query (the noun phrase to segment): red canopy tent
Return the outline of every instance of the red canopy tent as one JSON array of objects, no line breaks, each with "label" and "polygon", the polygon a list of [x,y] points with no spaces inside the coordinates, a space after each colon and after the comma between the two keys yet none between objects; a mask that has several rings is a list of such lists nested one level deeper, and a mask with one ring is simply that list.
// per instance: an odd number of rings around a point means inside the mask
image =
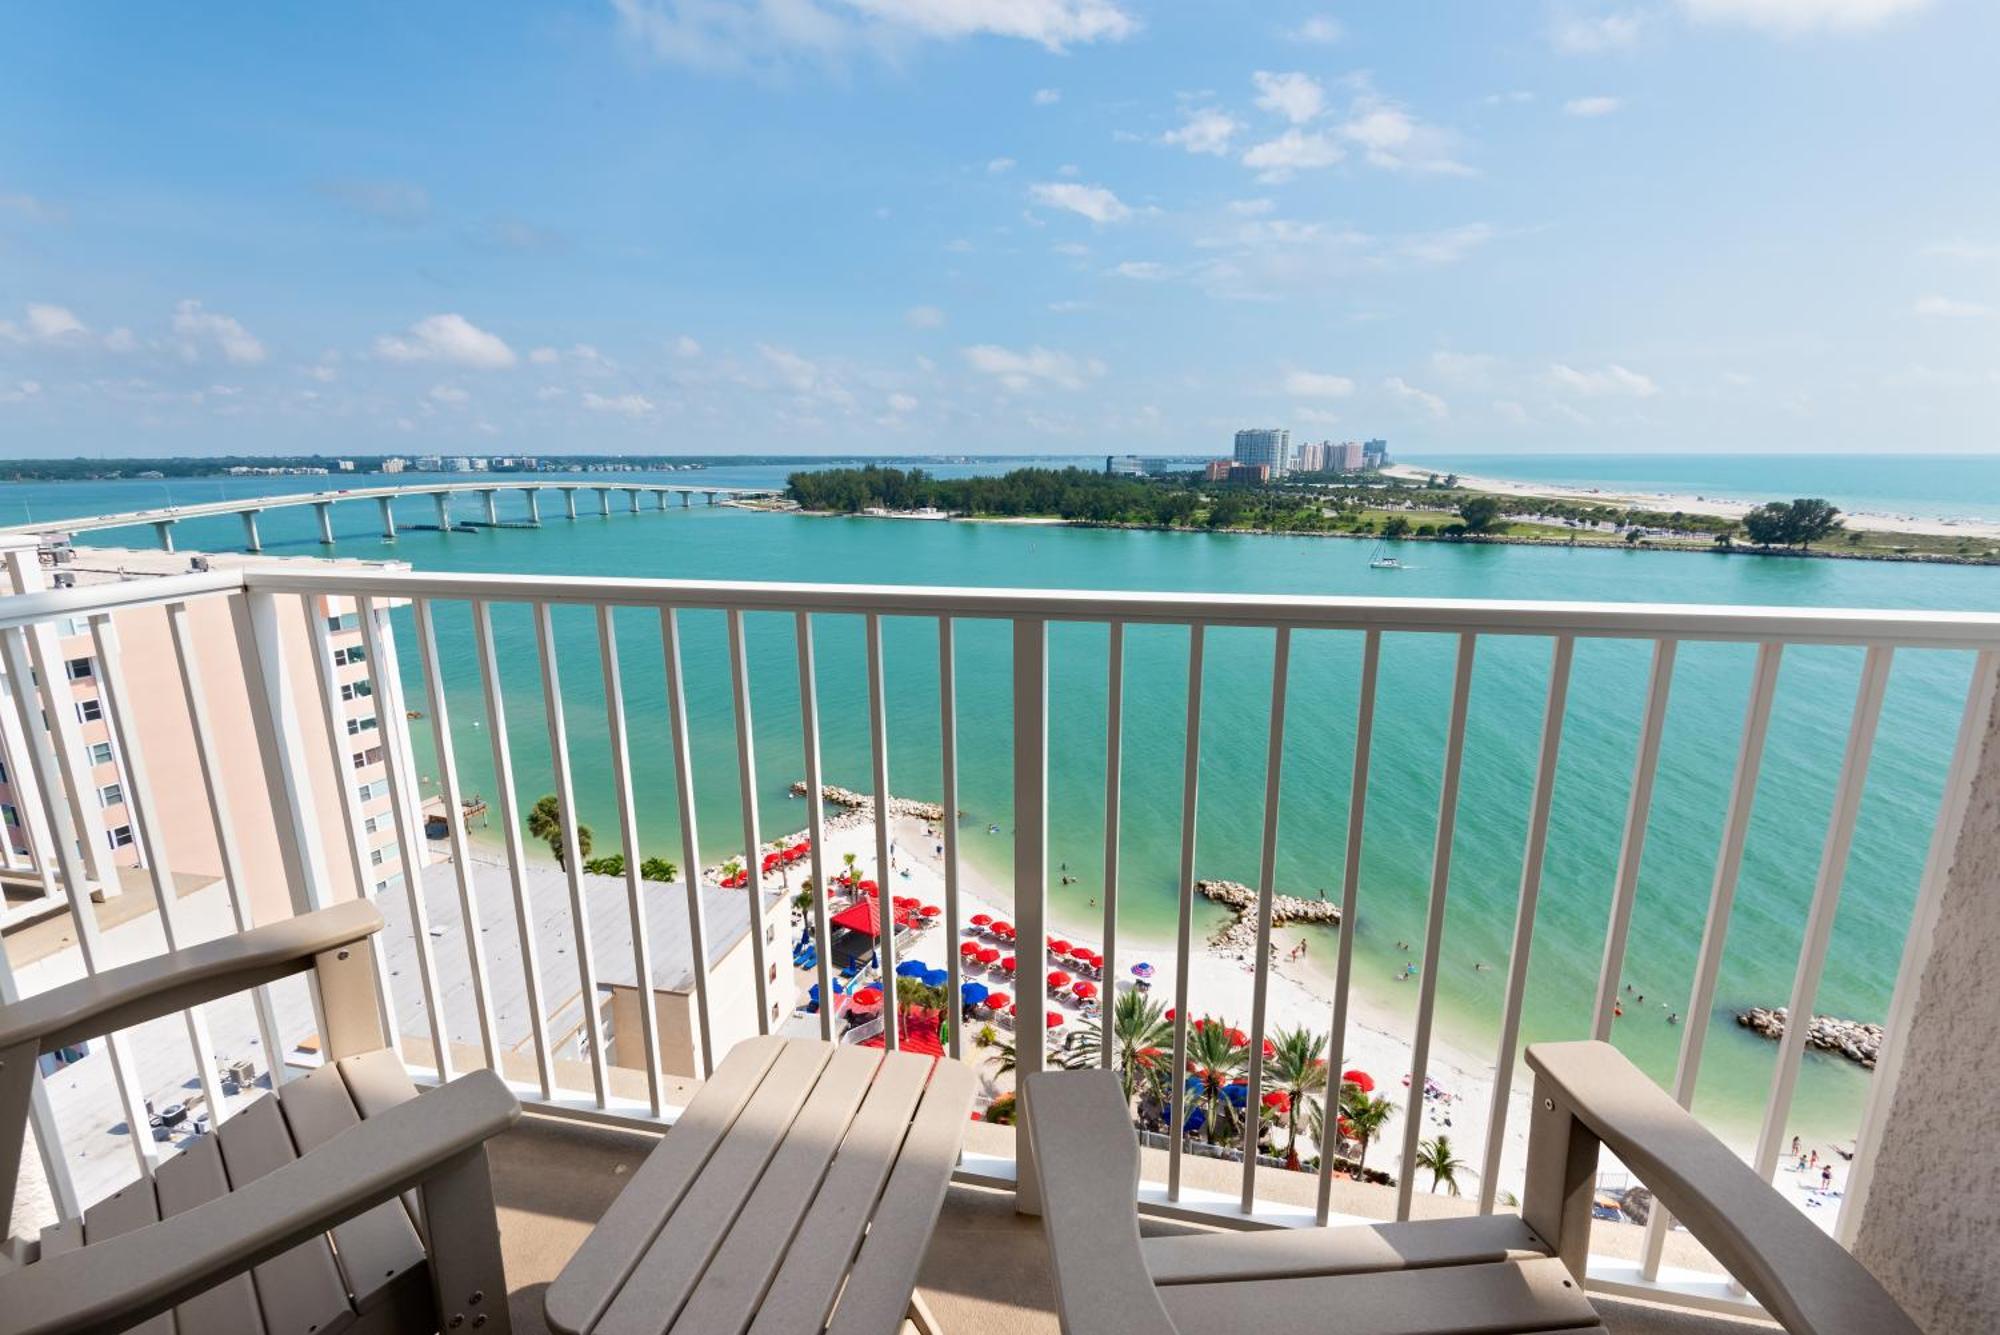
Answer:
[{"label": "red canopy tent", "polygon": [[[865,900],[849,906],[831,917],[833,926],[879,938],[880,934],[880,919],[877,902],[870,900]],[[908,912],[896,912],[894,921],[900,926],[910,926]]]}]

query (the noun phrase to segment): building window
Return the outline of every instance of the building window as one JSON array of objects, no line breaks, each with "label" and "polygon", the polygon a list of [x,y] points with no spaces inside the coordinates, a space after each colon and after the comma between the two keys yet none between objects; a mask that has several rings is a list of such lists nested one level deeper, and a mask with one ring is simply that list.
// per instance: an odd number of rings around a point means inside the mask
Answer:
[{"label": "building window", "polygon": [[6,769],[4,763],[0,763],[0,783],[4,783],[8,782],[8,778]]},{"label": "building window", "polygon": [[364,679],[360,681],[345,683],[341,686],[341,698],[345,701],[371,697],[373,692],[372,683]]},{"label": "building window", "polygon": [[102,720],[103,714],[101,702],[96,697],[77,701],[76,706],[79,721],[87,723]]},{"label": "building window", "polygon": [[385,782],[362,783],[357,790],[359,800],[364,803],[371,801],[382,795],[386,791]]},{"label": "building window", "polygon": [[385,893],[402,882],[403,875],[399,872],[376,882],[374,888],[377,894]]},{"label": "building window", "polygon": [[128,824],[119,826],[107,831],[107,838],[110,845],[114,850],[128,846],[133,843],[133,836],[132,827]]},{"label": "building window", "polygon": [[100,787],[98,795],[102,807],[107,808],[120,804],[125,800],[121,784],[113,783]]},{"label": "building window", "polygon": [[385,849],[378,847],[370,850],[370,865],[374,867],[378,867],[382,866],[385,860]]},{"label": "building window", "polygon": [[371,715],[358,718],[349,717],[346,721],[346,730],[348,735],[355,736],[364,731],[377,729],[379,725],[376,717]]},{"label": "building window", "polygon": [[74,680],[82,680],[94,678],[94,667],[93,660],[88,657],[83,657],[69,660],[66,666],[69,679]]},{"label": "building window", "polygon": [[377,833],[381,827],[382,820],[381,816],[367,816],[364,821],[364,832],[371,835]]},{"label": "building window", "polygon": [[20,820],[17,808],[11,804],[0,804],[0,819],[4,819],[4,824],[11,827],[19,827]]},{"label": "building window", "polygon": [[355,645],[335,649],[332,656],[336,666],[344,666],[366,662],[365,646]]},{"label": "building window", "polygon": [[91,745],[89,751],[92,765],[103,765],[112,763],[113,758],[112,747],[110,741],[103,741]]}]

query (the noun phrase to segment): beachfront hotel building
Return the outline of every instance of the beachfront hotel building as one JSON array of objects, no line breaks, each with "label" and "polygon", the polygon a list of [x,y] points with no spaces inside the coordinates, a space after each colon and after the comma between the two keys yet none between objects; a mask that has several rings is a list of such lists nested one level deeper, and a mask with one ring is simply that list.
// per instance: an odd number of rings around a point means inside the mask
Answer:
[{"label": "beachfront hotel building", "polygon": [[1238,464],[1267,466],[1271,477],[1282,477],[1292,469],[1292,453],[1289,429],[1278,428],[1257,428],[1238,430],[1234,438],[1233,460]]}]

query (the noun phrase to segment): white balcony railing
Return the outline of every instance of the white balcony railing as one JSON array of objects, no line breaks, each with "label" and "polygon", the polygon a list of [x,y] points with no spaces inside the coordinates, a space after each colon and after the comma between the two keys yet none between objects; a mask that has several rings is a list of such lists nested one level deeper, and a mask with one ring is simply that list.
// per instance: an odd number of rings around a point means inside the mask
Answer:
[{"label": "white balcony railing", "polygon": [[[717,583],[252,567],[18,595],[0,604],[0,657],[11,689],[0,706],[0,742],[30,840],[17,875],[74,910],[81,969],[105,968],[102,934],[84,896],[111,873],[85,856],[90,816],[57,630],[78,618],[91,634],[138,845],[167,946],[185,938],[161,787],[205,811],[234,924],[248,923],[264,888],[249,884],[215,711],[243,691],[291,911],[320,907],[354,884],[372,893],[378,833],[389,825],[403,884],[391,893],[412,969],[381,980],[406,1063],[441,1081],[470,1061],[501,1069],[527,1103],[605,1120],[672,1121],[660,1009],[642,1004],[614,1059],[599,1005],[550,1004],[551,979],[582,1000],[605,994],[603,941],[615,939],[635,980],[654,978],[662,898],[641,880],[639,805],[635,748],[669,747],[684,867],[671,935],[686,942],[694,1076],[720,1058],[716,1036],[773,1029],[773,973],[761,924],[770,891],[754,864],[743,891],[753,986],[733,1014],[710,973],[709,923],[722,892],[688,872],[704,866],[679,618],[687,610],[724,613],[742,828],[710,844],[762,849],[748,620],[790,618],[813,886],[828,885],[815,628],[827,617],[863,620],[869,773],[874,793],[893,792],[884,623],[929,625],[924,677],[935,671],[943,810],[960,809],[956,633],[966,622],[1004,623],[1011,654],[1013,912],[1018,926],[1020,1067],[1042,1067],[1047,981],[1049,785],[1050,736],[1050,626],[1074,622],[1107,626],[1102,937],[1106,983],[1119,975],[1120,770],[1126,752],[1127,628],[1185,627],[1186,670],[1171,1070],[1187,1070],[1206,652],[1217,628],[1247,628],[1270,637],[1270,683],[1249,1031],[1249,1089],[1262,1089],[1289,677],[1297,638],[1320,632],[1357,638],[1360,657],[1330,1027],[1335,1061],[1352,1016],[1350,999],[1384,643],[1406,636],[1451,637],[1452,659],[1421,954],[1428,967],[1443,944],[1475,658],[1488,637],[1537,637],[1550,651],[1483,1145],[1478,1208],[1495,1209],[1564,725],[1580,640],[1641,641],[1651,654],[1588,1029],[1609,1038],[1634,913],[1678,649],[1689,642],[1732,642],[1755,659],[1671,1088],[1683,1106],[1693,1101],[1771,723],[1780,663],[1791,646],[1858,646],[1864,655],[1852,703],[1827,702],[1826,725],[1846,734],[1795,963],[1775,968],[1795,1017],[1813,1013],[1895,654],[1969,654],[1971,678],[1915,914],[1930,914],[2000,665],[2000,616],[1915,612]],[[537,915],[530,884],[552,873],[527,858],[508,714],[535,707],[505,687],[530,666],[539,678],[549,760],[569,846],[577,819],[571,735],[586,708],[608,743],[609,783],[626,864],[623,903],[597,896],[576,864],[562,870],[567,903],[554,927]],[[1184,1139],[1168,1139],[1166,1181],[1146,1186],[1144,1204],[1255,1226],[1327,1221],[1334,1155],[1322,1155],[1316,1211],[1287,1209],[1260,1195],[1258,1155],[1242,1155],[1240,1195],[1221,1199],[1183,1186]],[[502,866],[483,875],[458,815],[465,793],[451,715],[471,699],[489,748]],[[621,672],[620,627],[656,615],[669,726],[666,737],[633,737]],[[1396,1212],[1409,1216],[1441,970],[1419,974]],[[1807,1035],[1794,1024],[1779,1045],[1753,1162],[1769,1178],[1791,1119]],[[359,675],[372,687],[388,807],[351,779],[341,685]],[[75,1214],[91,1194],[73,1178],[63,1123],[39,1087],[30,1115],[59,1210]],[[180,691],[135,695],[121,627],[164,614],[170,674]],[[958,820],[942,821],[947,997],[959,997],[962,865]],[[601,680],[582,690],[559,663],[557,612],[585,608],[595,623]],[[1878,1079],[1868,1104],[1839,1230],[1851,1237],[1892,1082]],[[256,1025],[273,1059],[313,1025],[308,1002],[257,995]],[[109,1035],[105,1054],[128,1126],[147,1125],[140,1061],[125,1036]],[[425,787],[442,798],[452,870],[447,901],[426,895]],[[153,773],[141,716],[169,714],[197,760],[193,773]],[[1640,1263],[1593,1268],[1594,1283],[1658,1286],[1666,1222],[1656,1212]],[[819,997],[834,997],[827,896],[815,895],[810,917]],[[366,672],[342,674],[328,617],[356,612]],[[527,610],[533,663],[506,659],[494,623]],[[1922,953],[1914,932],[1895,985],[1888,1039],[1893,1046]],[[473,673],[440,652],[439,612],[469,628]],[[424,783],[405,682],[417,683],[437,772]],[[201,643],[193,609],[226,609],[231,645]],[[228,1114],[212,1061],[194,1063],[214,1117]],[[390,610],[405,607],[416,663],[404,668]],[[1010,1161],[967,1160],[976,1180],[1015,1181]],[[432,932],[433,905],[454,900],[461,934]],[[214,1051],[201,1013],[185,1020],[192,1052]],[[875,867],[891,866],[890,821],[875,822]],[[881,936],[881,977],[894,977],[899,944],[893,931]],[[128,1135],[138,1171],[151,1172],[153,1143]],[[452,1010],[472,1015],[472,1043],[453,1040]],[[0,960],[0,1000],[18,994],[17,980]],[[614,1088],[618,1067],[643,1071],[643,1084]],[[1717,1301],[1718,1286],[1688,1281],[1680,1291]],[[834,1007],[823,1005],[814,1024],[833,1037]],[[949,1053],[962,1056],[961,1025],[951,1025]],[[517,1042],[496,1016],[514,1010]],[[608,905],[618,931],[599,934]],[[1186,1117],[1180,1091],[1168,1125]]]}]

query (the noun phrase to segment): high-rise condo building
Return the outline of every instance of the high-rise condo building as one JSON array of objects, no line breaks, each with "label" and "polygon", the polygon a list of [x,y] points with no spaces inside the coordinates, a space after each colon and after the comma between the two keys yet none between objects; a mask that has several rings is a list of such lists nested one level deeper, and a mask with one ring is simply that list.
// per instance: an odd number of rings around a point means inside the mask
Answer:
[{"label": "high-rise condo building", "polygon": [[1289,431],[1281,428],[1264,429],[1244,429],[1237,432],[1234,439],[1234,461],[1239,464],[1268,466],[1271,477],[1279,477],[1290,471],[1292,464]]}]

